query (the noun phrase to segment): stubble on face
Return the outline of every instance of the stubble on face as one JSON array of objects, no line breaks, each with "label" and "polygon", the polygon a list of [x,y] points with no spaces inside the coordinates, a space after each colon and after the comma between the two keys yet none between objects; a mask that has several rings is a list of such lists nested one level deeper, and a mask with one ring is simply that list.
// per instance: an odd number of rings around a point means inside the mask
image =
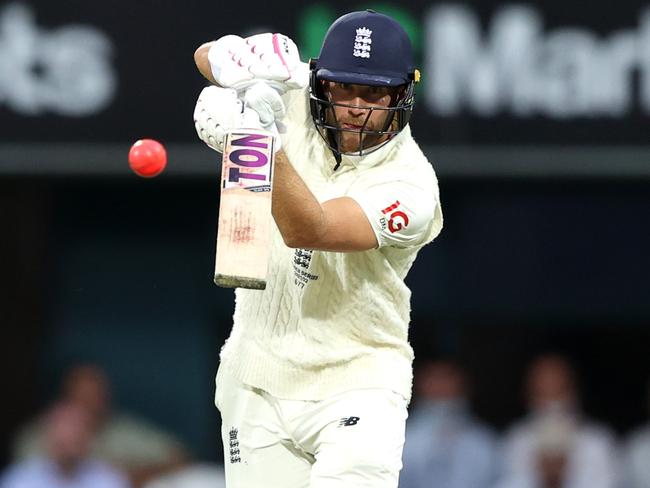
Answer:
[{"label": "stubble on face", "polygon": [[330,102],[337,104],[327,109],[326,119],[329,124],[340,128],[336,136],[339,150],[344,153],[356,152],[373,147],[385,141],[389,136],[385,134],[372,134],[367,132],[380,131],[386,127],[387,117],[393,117],[393,112],[385,109],[392,105],[397,96],[397,89],[392,88],[370,87],[362,85],[352,85],[329,82],[325,82],[324,90]]}]

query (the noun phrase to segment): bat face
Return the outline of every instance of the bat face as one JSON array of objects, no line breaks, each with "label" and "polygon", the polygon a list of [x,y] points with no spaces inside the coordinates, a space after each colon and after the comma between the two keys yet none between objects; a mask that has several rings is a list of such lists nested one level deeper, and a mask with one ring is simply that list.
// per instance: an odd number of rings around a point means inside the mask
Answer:
[{"label": "bat face", "polygon": [[257,289],[265,289],[270,241],[272,181],[274,158],[273,135],[267,131],[250,129],[241,129],[228,134],[224,148],[222,164],[222,182],[216,252],[215,281],[218,286],[233,288],[239,287]]},{"label": "bat face", "polygon": [[227,170],[222,176],[222,189],[242,188],[251,191],[271,192],[271,183],[273,160],[273,138],[270,134],[263,131],[254,131],[250,130],[246,132],[232,132],[228,134],[223,157],[223,169]]}]

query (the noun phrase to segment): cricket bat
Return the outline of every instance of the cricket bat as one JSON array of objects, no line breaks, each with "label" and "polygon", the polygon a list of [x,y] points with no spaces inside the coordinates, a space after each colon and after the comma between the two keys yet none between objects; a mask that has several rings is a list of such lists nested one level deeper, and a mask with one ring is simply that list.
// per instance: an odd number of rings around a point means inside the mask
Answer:
[{"label": "cricket bat", "polygon": [[274,139],[271,132],[255,129],[238,129],[228,133],[225,140],[222,163],[221,192],[216,247],[216,256],[214,282],[219,286],[233,288],[265,289],[270,247],[272,184],[274,157]]}]

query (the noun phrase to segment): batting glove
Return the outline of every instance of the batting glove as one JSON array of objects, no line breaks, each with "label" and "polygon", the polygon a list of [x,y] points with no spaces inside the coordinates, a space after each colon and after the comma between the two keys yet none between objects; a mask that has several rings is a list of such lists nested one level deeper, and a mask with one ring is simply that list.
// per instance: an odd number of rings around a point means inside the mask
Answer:
[{"label": "batting glove", "polygon": [[301,62],[297,46],[289,37],[279,34],[266,33],[244,38],[233,35],[224,36],[213,43],[208,52],[208,58],[213,76],[218,85],[225,87],[233,88],[242,93],[253,85],[256,81],[264,80],[281,94],[292,89],[307,87],[309,74],[307,65]]},{"label": "batting glove", "polygon": [[224,139],[227,131],[233,128],[240,126],[244,107],[242,102],[237,96],[237,92],[233,89],[222,88],[213,86],[202,89],[197,101],[194,112],[194,118],[195,128],[200,139],[213,149],[219,152],[223,152]]},{"label": "batting glove", "polygon": [[244,98],[244,102],[245,106],[255,111],[258,115],[262,126],[266,128],[279,121],[286,115],[286,111],[284,103],[278,91],[270,86],[267,82],[262,81],[258,81],[253,85],[247,89]]},{"label": "batting glove", "polygon": [[237,97],[237,92],[233,89],[222,88],[214,86],[203,88],[200,94],[194,110],[194,123],[198,137],[210,147],[219,153],[223,152],[226,133],[235,129],[265,129],[275,134],[275,148],[277,152],[281,147],[281,142],[276,125],[273,121],[263,127],[258,113],[253,109],[244,106],[243,102]]}]

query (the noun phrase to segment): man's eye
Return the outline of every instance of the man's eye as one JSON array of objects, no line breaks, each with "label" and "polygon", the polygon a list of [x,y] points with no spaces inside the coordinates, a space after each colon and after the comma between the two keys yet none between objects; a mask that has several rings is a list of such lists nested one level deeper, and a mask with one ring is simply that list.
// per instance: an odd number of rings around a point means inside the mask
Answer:
[{"label": "man's eye", "polygon": [[369,87],[369,92],[368,90],[369,96],[370,96],[375,99],[379,99],[387,95],[388,94],[387,90],[383,87],[371,86],[373,87]]},{"label": "man's eye", "polygon": [[344,90],[349,90],[351,88],[350,84],[346,83],[339,83],[339,87]]},{"label": "man's eye", "polygon": [[380,96],[385,96],[390,95],[390,91],[388,88],[384,87],[373,87],[373,94]]}]

